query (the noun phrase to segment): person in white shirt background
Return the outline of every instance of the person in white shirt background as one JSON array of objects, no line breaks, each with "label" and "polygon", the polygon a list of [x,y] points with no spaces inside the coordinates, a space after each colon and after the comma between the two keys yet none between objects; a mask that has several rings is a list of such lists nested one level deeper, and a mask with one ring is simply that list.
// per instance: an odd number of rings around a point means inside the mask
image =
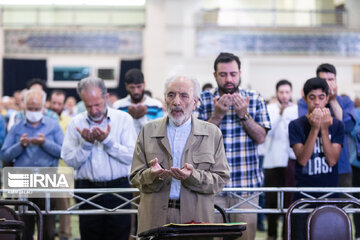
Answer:
[{"label": "person in white shirt background", "polygon": [[[291,174],[294,179],[294,173],[288,172],[287,171],[288,162],[292,163],[295,156],[289,144],[288,126],[290,122],[298,117],[297,104],[292,103],[291,99],[292,97],[292,84],[288,80],[282,79],[276,85],[276,97],[277,101],[271,103],[267,106],[272,128],[268,133],[264,145],[263,143],[264,151],[264,160],[263,167],[265,171],[265,187],[286,187],[286,178],[291,178]],[[279,214],[267,214],[268,226],[267,233],[268,231],[268,240],[277,239],[277,225]],[[277,204],[277,197],[276,192],[266,192],[266,208],[276,208]],[[285,204],[291,202],[291,196],[286,196]]]},{"label": "person in white shirt background", "polygon": [[[85,105],[86,111],[75,116],[70,123],[67,129],[61,152],[61,158],[65,161],[68,166],[73,167],[76,172],[75,179],[75,188],[129,188],[129,176],[136,139],[136,134],[132,119],[128,113],[107,107],[107,103],[109,95],[106,88],[103,80],[98,78],[86,78],[79,81],[77,89],[78,93]],[[81,239],[92,240],[108,240],[117,239],[128,240],[130,232],[131,216],[124,214],[118,215],[80,215],[80,231]],[[125,202],[112,194],[106,194],[91,200],[95,203],[107,208],[114,208]],[[88,204],[84,204],[79,208],[84,209],[95,208]],[[129,193],[120,194],[129,200],[133,196]],[[89,198],[93,194],[83,194],[82,197]],[[126,207],[130,208],[128,203]]]}]

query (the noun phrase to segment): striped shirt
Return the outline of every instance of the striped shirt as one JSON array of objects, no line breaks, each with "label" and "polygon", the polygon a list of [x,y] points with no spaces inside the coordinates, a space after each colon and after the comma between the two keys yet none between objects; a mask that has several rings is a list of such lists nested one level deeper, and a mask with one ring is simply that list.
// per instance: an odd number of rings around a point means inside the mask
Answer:
[{"label": "striped shirt", "polygon": [[[146,100],[139,104],[146,105],[147,107],[147,113],[142,117],[138,119],[134,119],[134,123],[136,130],[137,133],[139,133],[142,127],[148,122],[155,119],[160,118],[164,116],[163,107],[162,103],[158,100],[152,98],[148,96],[144,96]],[[113,108],[128,112],[128,107],[132,104],[131,99],[129,94],[128,96],[115,102],[113,105]]]},{"label": "striped shirt", "polygon": [[[237,115],[233,106],[231,106],[222,120],[219,126],[220,130],[222,131],[226,155],[231,172],[230,179],[226,187],[259,187],[263,179],[263,173],[259,165],[257,149],[258,144],[247,134],[242,126],[240,119]],[[244,97],[249,96],[249,105],[247,110],[256,123],[269,130],[271,127],[269,116],[267,110],[265,101],[258,91],[239,89],[239,94]],[[220,97],[219,93],[217,89],[212,89],[214,90],[201,92],[200,102],[197,108],[198,114],[198,118],[202,120],[208,121],[214,110],[214,98]]]}]

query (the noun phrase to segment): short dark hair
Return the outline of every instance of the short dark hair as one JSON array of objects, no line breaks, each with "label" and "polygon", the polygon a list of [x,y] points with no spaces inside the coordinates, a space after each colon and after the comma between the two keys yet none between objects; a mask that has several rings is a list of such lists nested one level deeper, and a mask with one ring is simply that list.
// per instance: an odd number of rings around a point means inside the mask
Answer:
[{"label": "short dark hair", "polygon": [[125,83],[130,84],[139,84],[144,83],[144,76],[140,69],[133,68],[133,69],[128,70],[125,75]]},{"label": "short dark hair", "polygon": [[239,71],[241,68],[241,63],[239,57],[231,53],[223,52],[221,52],[216,59],[214,63],[214,67],[215,73],[217,70],[217,65],[220,63],[228,63],[234,61],[236,61]]},{"label": "short dark hair", "polygon": [[42,86],[42,88],[46,93],[47,89],[46,82],[43,80],[39,78],[34,78],[30,80],[27,83],[27,89],[29,89],[34,85],[38,84]]},{"label": "short dark hair", "polygon": [[276,85],[276,91],[278,91],[278,88],[283,85],[289,85],[292,90],[292,86],[291,82],[285,79],[281,79],[283,80],[278,81]]},{"label": "short dark hair", "polygon": [[325,79],[317,77],[313,78],[311,78],[306,81],[304,85],[303,90],[305,98],[306,98],[309,93],[313,90],[320,89],[327,95],[328,95],[329,89],[329,87]]},{"label": "short dark hair", "polygon": [[319,73],[321,72],[325,72],[332,73],[336,76],[336,70],[334,66],[334,65],[327,63],[326,63],[319,65],[317,68],[316,72],[316,76],[319,77]]},{"label": "short dark hair", "polygon": [[144,94],[150,96],[148,97],[152,97],[152,92],[149,90],[144,90]]},{"label": "short dark hair", "polygon": [[51,92],[50,96],[50,100],[52,96],[55,95],[64,95],[65,98],[63,99],[66,99],[66,92],[63,90],[59,89],[55,89]]},{"label": "short dark hair", "polygon": [[202,87],[202,91],[203,91],[209,88],[212,89],[213,87],[214,86],[210,83],[205,83]]},{"label": "short dark hair", "polygon": [[114,96],[118,98],[119,96],[117,92],[113,90],[114,91],[108,91],[109,95],[110,96]]}]

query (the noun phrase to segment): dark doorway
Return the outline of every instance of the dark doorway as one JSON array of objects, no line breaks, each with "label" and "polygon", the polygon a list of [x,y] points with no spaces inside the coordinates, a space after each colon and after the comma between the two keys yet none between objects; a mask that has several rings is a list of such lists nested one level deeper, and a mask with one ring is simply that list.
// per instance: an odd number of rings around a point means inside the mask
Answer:
[{"label": "dark doorway", "polygon": [[27,81],[34,78],[47,79],[47,73],[46,60],[38,60],[26,59],[28,60],[20,59],[15,59],[3,58],[3,96],[11,96],[15,90],[20,90],[26,88]]}]

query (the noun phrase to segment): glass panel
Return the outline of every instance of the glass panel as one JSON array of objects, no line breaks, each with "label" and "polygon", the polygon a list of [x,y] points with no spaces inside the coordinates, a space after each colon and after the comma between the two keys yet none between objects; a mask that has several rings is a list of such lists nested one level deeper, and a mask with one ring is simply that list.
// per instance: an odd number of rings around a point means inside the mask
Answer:
[{"label": "glass panel", "polygon": [[78,81],[90,75],[91,68],[89,67],[54,67],[53,70],[53,80],[56,81]]}]

